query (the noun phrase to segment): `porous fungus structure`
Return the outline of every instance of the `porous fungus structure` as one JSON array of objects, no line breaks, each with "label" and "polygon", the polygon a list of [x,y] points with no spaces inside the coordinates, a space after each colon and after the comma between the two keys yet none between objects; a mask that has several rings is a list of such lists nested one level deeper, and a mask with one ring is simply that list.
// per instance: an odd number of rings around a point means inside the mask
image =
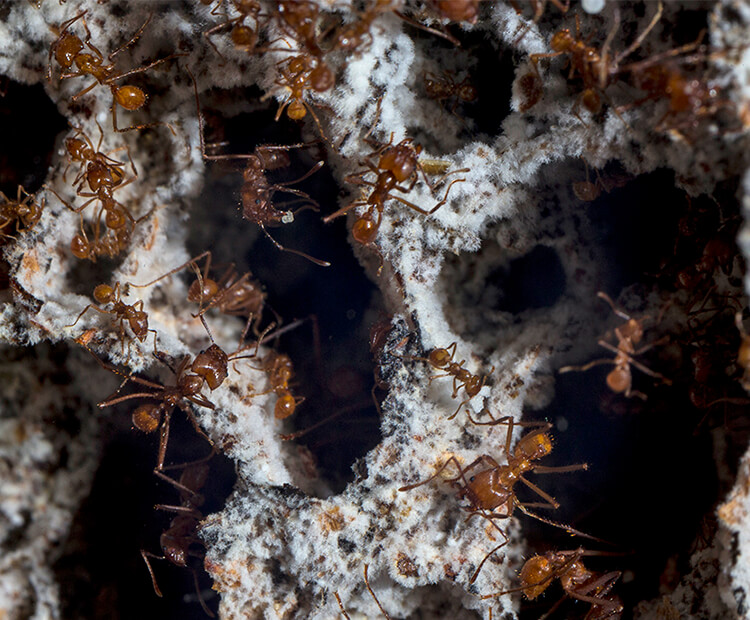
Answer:
[{"label": "porous fungus structure", "polygon": [[[134,524],[113,525],[125,491],[88,520],[81,518],[99,461],[113,452],[112,435],[144,432],[145,458],[164,484],[156,501],[169,513],[160,545],[173,564],[203,565],[220,597],[186,592],[195,618],[202,598],[224,618],[446,617],[538,617],[555,604],[536,595],[558,587],[560,617],[745,618],[748,578],[747,408],[750,344],[744,327],[743,260],[750,250],[742,215],[750,207],[748,167],[750,111],[750,9],[740,1],[599,3],[442,1],[280,2],[242,0],[159,2],[21,0],[0,6],[0,74],[5,95],[2,150],[3,252],[0,479],[0,619],[132,615],[158,613],[140,547],[128,548],[141,580],[126,593],[97,583],[94,567],[75,563],[75,548],[99,520],[106,530],[107,566],[131,564],[114,553],[114,541]],[[222,508],[200,506],[219,476],[190,482],[188,461],[211,465],[208,440],[233,463],[237,482]],[[356,420],[369,403],[369,379],[361,373],[370,329],[380,417]],[[535,580],[518,573],[526,558],[556,551],[557,569]],[[242,265],[265,283],[240,300],[215,301],[208,279],[234,294],[251,282]],[[326,459],[354,445],[362,447],[334,474]],[[30,98],[51,100],[69,126],[43,125],[54,113]],[[555,580],[584,565],[592,568],[583,585]],[[21,154],[44,164],[50,151],[49,169],[21,174]],[[540,440],[537,454],[513,448],[520,435]],[[164,587],[164,619],[182,596]],[[158,586],[167,570],[145,551]],[[313,443],[293,433],[320,422]],[[329,313],[305,319],[320,298]],[[362,267],[349,266],[347,237]],[[380,295],[358,292],[368,277]],[[135,496],[157,483],[146,477]]]}]

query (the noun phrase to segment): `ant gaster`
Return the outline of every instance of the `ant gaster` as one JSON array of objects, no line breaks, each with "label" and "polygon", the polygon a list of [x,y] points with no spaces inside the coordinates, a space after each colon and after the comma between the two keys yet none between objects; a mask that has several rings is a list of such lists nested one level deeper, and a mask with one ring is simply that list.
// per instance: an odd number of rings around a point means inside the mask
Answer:
[{"label": "ant gaster", "polygon": [[[528,510],[529,507],[558,508],[559,504],[554,498],[524,477],[526,472],[545,473],[561,473],[588,469],[587,463],[560,467],[546,467],[538,465],[534,462],[550,454],[552,449],[551,423],[520,423],[507,416],[486,424],[508,424],[505,451],[508,457],[508,465],[500,465],[493,457],[484,454],[464,468],[456,456],[449,457],[437,472],[424,481],[399,488],[399,491],[407,491],[428,483],[438,477],[451,462],[458,471],[458,476],[445,480],[458,486],[458,498],[468,500],[469,504],[464,509],[472,516],[478,515],[488,520],[503,537],[503,541],[488,553],[479,565],[469,583],[474,583],[487,559],[508,542],[507,534],[496,524],[495,519],[509,519],[517,506],[524,514],[564,530],[571,534],[593,538],[566,525],[549,520]],[[519,501],[515,492],[515,484],[520,481],[543,499],[542,503],[523,503]],[[511,454],[510,445],[514,425],[541,427],[526,434],[520,439]],[[467,473],[483,464],[485,468],[467,479]]]},{"label": "ant gaster", "polygon": [[616,367],[607,375],[606,382],[609,388],[616,393],[623,393],[627,398],[636,397],[646,400],[647,396],[643,393],[632,389],[632,376],[631,365],[647,375],[660,380],[667,385],[671,385],[671,381],[659,373],[653,371],[637,361],[633,357],[644,353],[654,347],[657,343],[653,343],[636,349],[636,345],[640,343],[644,335],[643,323],[648,317],[635,319],[617,307],[611,298],[605,293],[600,291],[596,295],[608,303],[616,315],[627,321],[615,329],[614,333],[617,340],[617,347],[600,338],[597,344],[616,354],[614,359],[598,359],[581,366],[567,366],[560,368],[559,372],[584,371],[601,364],[611,364]]},{"label": "ant gaster", "polygon": [[541,555],[536,555],[526,560],[519,574],[522,587],[484,596],[481,599],[495,598],[512,592],[521,591],[530,600],[537,598],[552,584],[555,579],[559,579],[565,594],[543,617],[548,617],[567,597],[591,604],[585,620],[603,620],[607,618],[619,618],[623,610],[622,602],[619,597],[610,593],[621,574],[620,570],[606,573],[600,573],[587,569],[581,560],[583,556],[595,554],[580,548],[573,551],[551,551]]}]

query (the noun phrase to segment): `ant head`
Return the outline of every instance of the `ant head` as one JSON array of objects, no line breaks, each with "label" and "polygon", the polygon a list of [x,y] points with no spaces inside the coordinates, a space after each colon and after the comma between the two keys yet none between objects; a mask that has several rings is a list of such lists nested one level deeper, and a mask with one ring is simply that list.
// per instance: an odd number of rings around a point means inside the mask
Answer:
[{"label": "ant head", "polygon": [[54,55],[57,62],[66,69],[70,68],[77,56],[83,48],[83,43],[79,37],[71,33],[66,32],[61,35],[54,46]]},{"label": "ant head", "polygon": [[451,361],[452,357],[447,349],[441,348],[437,348],[430,352],[428,359],[429,359],[430,364],[437,368],[441,368],[447,366],[450,361]]},{"label": "ant head", "polygon": [[288,70],[293,74],[298,74],[303,72],[307,70],[308,66],[308,61],[306,55],[300,55],[290,59],[287,65]]},{"label": "ant head", "polygon": [[514,451],[515,455],[531,460],[538,460],[552,452],[552,437],[547,431],[536,431],[528,434],[520,439]]},{"label": "ant head", "polygon": [[146,93],[141,89],[135,86],[129,85],[125,85],[120,87],[113,87],[113,93],[116,103],[128,111],[134,111],[140,109],[145,105],[147,98]]},{"label": "ant head", "polygon": [[436,7],[442,16],[452,21],[460,22],[465,21],[473,24],[476,22],[478,14],[478,0],[437,0],[435,3]]},{"label": "ant head", "polygon": [[294,413],[297,405],[296,401],[292,394],[285,390],[278,398],[274,408],[274,415],[276,419],[284,419]]},{"label": "ant head", "polygon": [[71,251],[75,257],[81,259],[85,259],[90,255],[91,249],[90,243],[86,239],[77,233],[73,238],[71,242]]},{"label": "ant head", "polygon": [[273,206],[270,199],[271,193],[268,188],[253,186],[250,184],[245,184],[241,191],[243,210],[243,217],[257,224],[276,224],[281,222],[282,212],[277,211]]},{"label": "ant head", "polygon": [[153,433],[159,426],[162,415],[162,409],[160,405],[150,403],[146,403],[138,406],[132,415],[132,421],[134,426],[139,430],[145,433]]},{"label": "ant head", "polygon": [[67,138],[65,141],[65,147],[71,157],[74,161],[82,161],[87,158],[88,151],[90,151],[88,145],[84,140],[76,138]]},{"label": "ant head", "polygon": [[551,49],[555,52],[567,52],[572,48],[575,42],[571,34],[569,29],[565,28],[555,33],[550,42]]},{"label": "ant head", "polygon": [[144,340],[148,333],[148,316],[146,312],[142,311],[133,311],[128,318],[128,322],[133,332],[140,341]]},{"label": "ant head", "polygon": [[373,242],[377,235],[379,227],[379,222],[374,221],[368,211],[363,214],[357,219],[352,228],[352,236],[357,242],[363,245],[367,245]]},{"label": "ant head", "polygon": [[548,558],[544,556],[537,555],[530,558],[525,562],[519,574],[519,577],[523,588],[523,592],[527,599],[532,600],[542,594],[550,584],[554,575],[555,568]]},{"label": "ant head", "polygon": [[312,89],[318,92],[324,92],[332,88],[335,83],[335,77],[332,71],[325,62],[320,62],[311,72],[309,76],[309,82]]},{"label": "ant head", "polygon": [[588,111],[594,114],[598,113],[601,110],[602,102],[600,94],[594,89],[585,89],[581,96],[581,103]]},{"label": "ant head", "polygon": [[307,111],[304,104],[300,99],[296,99],[291,102],[287,108],[287,115],[290,119],[295,120],[301,120],[306,117]]},{"label": "ant head", "polygon": [[405,139],[397,145],[385,149],[378,163],[378,168],[392,173],[398,182],[402,182],[408,179],[414,174],[417,163],[417,157],[421,150],[421,146],[413,147],[411,139]]},{"label": "ant head", "polygon": [[105,284],[101,284],[96,286],[93,293],[94,298],[96,302],[100,304],[107,303],[114,300],[115,296],[113,287]]},{"label": "ant head", "polygon": [[252,28],[238,23],[231,31],[231,38],[236,48],[247,51],[253,50],[256,46],[258,42],[258,35]]},{"label": "ant head", "polygon": [[466,102],[472,102],[476,100],[478,95],[477,91],[475,87],[469,83],[467,77],[467,81],[461,84],[458,90],[458,94],[459,98]]},{"label": "ant head", "polygon": [[614,393],[621,393],[626,391],[632,384],[632,376],[628,365],[623,367],[617,367],[614,369],[607,375],[606,380],[607,385]]},{"label": "ant head", "polygon": [[191,370],[203,378],[212,391],[221,385],[228,375],[228,356],[218,345],[212,344],[207,350],[203,351],[197,355],[191,366]]},{"label": "ant head", "polygon": [[196,280],[189,287],[187,296],[189,301],[196,303],[202,304],[211,300],[215,297],[218,292],[218,284],[213,279],[204,277]]},{"label": "ant head", "polygon": [[589,181],[580,181],[572,184],[572,189],[575,196],[580,200],[587,202],[593,201],[600,195],[601,191],[597,185]]},{"label": "ant head", "polygon": [[616,331],[618,338],[625,339],[629,339],[633,344],[637,344],[642,340],[644,333],[642,322],[643,318],[641,321],[630,318],[625,324],[618,327]]}]

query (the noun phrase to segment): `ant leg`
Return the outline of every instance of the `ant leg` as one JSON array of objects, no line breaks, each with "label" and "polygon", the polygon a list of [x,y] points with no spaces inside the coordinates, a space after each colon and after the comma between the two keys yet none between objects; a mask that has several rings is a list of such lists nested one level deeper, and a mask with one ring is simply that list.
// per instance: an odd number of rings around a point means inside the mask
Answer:
[{"label": "ant leg", "polygon": [[546,507],[556,509],[560,507],[560,505],[552,496],[548,494],[540,488],[523,477],[523,476],[519,476],[520,481],[524,483],[525,485],[544,499],[547,503]]},{"label": "ant leg", "polygon": [[110,86],[113,92],[113,101],[111,106],[111,110],[114,130],[119,133],[125,133],[129,131],[144,129],[160,126],[165,126],[169,128],[172,133],[176,138],[177,134],[173,126],[169,123],[161,121],[137,125],[133,125],[125,128],[120,129],[117,124],[117,120],[116,109],[118,104],[114,98],[114,92],[115,88],[114,86]]},{"label": "ant leg", "polygon": [[648,25],[629,47],[624,50],[615,57],[614,61],[615,67],[623,59],[630,55],[638,48],[649,33],[656,25],[662,16],[663,10],[663,2],[659,0],[657,11]]},{"label": "ant leg", "polygon": [[144,288],[150,286],[171,275],[183,269],[187,266],[207,257],[206,265],[210,265],[211,251],[209,250],[197,256],[174,268],[166,273],[151,281],[140,285],[129,282],[127,284],[135,288]]},{"label": "ant leg", "polygon": [[[296,179],[296,180],[279,183],[274,184],[275,186],[282,187],[289,185],[293,185],[302,181],[308,178],[320,169],[324,165],[324,161],[319,161],[306,173],[302,176]],[[283,191],[289,191],[288,189]]]},{"label": "ant leg", "polygon": [[305,258],[317,265],[324,267],[331,266],[330,262],[317,259],[303,252],[296,250],[284,247],[271,236],[263,225],[259,223],[259,226],[264,233],[279,250],[295,254]]},{"label": "ant leg", "polygon": [[175,58],[187,56],[187,53],[182,52],[169,55],[151,62],[145,65],[111,77],[101,83],[111,87],[113,83],[131,75],[142,73],[162,63],[166,62]]},{"label": "ant leg", "polygon": [[553,473],[566,473],[583,470],[588,470],[588,463],[583,463],[579,464],[565,466],[558,466],[554,467],[544,466],[535,466],[533,469],[534,473],[542,474]]},{"label": "ant leg", "polygon": [[593,367],[600,365],[609,364],[615,364],[614,360],[601,358],[588,363],[582,366],[567,366],[561,367],[557,372],[561,374],[573,371],[586,371]]},{"label": "ant leg", "polygon": [[377,605],[381,612],[387,620],[392,620],[388,614],[384,609],[378,599],[371,587],[369,583],[368,576],[368,564],[364,564],[364,578],[365,584],[369,592],[375,601]]},{"label": "ant leg", "polygon": [[331,214],[323,218],[323,222],[327,224],[334,219],[346,213],[352,209],[359,206],[365,206],[368,202],[361,200],[359,201],[355,201]]},{"label": "ant leg", "polygon": [[339,596],[338,592],[334,592],[334,595],[337,601],[342,613],[346,620],[351,620],[350,616],[348,614],[345,609]]},{"label": "ant leg", "polygon": [[562,523],[547,519],[528,510],[525,505],[519,502],[515,502],[514,505],[518,507],[523,513],[530,517],[547,524],[556,527],[565,531],[569,534],[581,537],[599,542],[608,544],[612,544],[605,540],[582,532]]},{"label": "ant leg", "polygon": [[118,48],[108,56],[108,60],[112,61],[115,56],[129,47],[135,43],[140,37],[145,29],[153,18],[153,12],[151,12],[146,20],[143,24],[135,33],[130,40]]},{"label": "ant leg", "polygon": [[152,553],[145,550],[141,549],[140,553],[148,569],[149,573],[151,577],[153,587],[156,595],[160,597],[164,597],[158,586],[156,580],[155,575],[148,558],[150,558],[162,560],[167,559],[163,556],[158,556]]},{"label": "ant leg", "polygon": [[470,580],[468,584],[473,584],[476,580],[486,561],[500,549],[508,544],[509,540],[506,533],[502,530],[499,527],[495,526],[502,534],[506,539],[501,543],[495,547],[487,554],[485,556],[475,571]]},{"label": "ant leg", "polygon": [[[75,101],[89,92],[99,84],[98,82],[93,82],[92,84],[77,93],[71,97],[71,102],[75,102]],[[61,79],[66,79],[72,77],[77,77],[84,74],[77,73],[75,74],[65,74],[61,76]]]},{"label": "ant leg", "polygon": [[631,320],[632,317],[616,306],[615,302],[611,298],[611,297],[602,291],[597,292],[597,297],[607,302],[610,306],[613,312],[618,316],[626,320]]},{"label": "ant leg", "polygon": [[172,410],[167,410],[161,423],[159,444],[158,451],[157,465],[154,471],[159,471],[163,469],[166,455],[166,451],[169,437],[170,425]]},{"label": "ant leg", "polygon": [[[459,461],[455,456],[450,456],[445,462],[437,471],[437,472],[424,481],[398,488],[399,493],[410,490],[426,484],[438,477],[450,463],[454,463],[460,473],[461,471],[461,467]],[[483,458],[481,457],[474,462],[477,463]],[[466,469],[472,468],[470,467]]]}]

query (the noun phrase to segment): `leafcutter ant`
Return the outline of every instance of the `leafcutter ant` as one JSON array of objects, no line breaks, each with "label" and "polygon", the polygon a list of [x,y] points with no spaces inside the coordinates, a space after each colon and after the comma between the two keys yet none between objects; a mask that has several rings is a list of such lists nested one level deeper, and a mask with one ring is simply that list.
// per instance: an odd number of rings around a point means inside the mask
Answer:
[{"label": "leafcutter ant", "polygon": [[[457,343],[453,342],[448,348],[437,348],[432,350],[426,358],[416,357],[415,359],[427,362],[435,369],[443,371],[445,374],[434,375],[430,377],[430,383],[437,378],[453,376],[453,389],[452,398],[457,398],[459,390],[463,389],[467,398],[459,404],[456,410],[448,419],[450,420],[456,417],[462,407],[479,394],[487,379],[487,375],[474,375],[464,367],[465,361],[453,362],[455,356]],[[494,370],[494,365],[489,372],[490,376]]]},{"label": "leafcutter ant", "polygon": [[586,620],[603,620],[607,618],[619,618],[623,610],[622,600],[617,596],[610,593],[621,574],[620,570],[602,573],[589,570],[583,564],[581,557],[596,554],[580,548],[573,551],[551,551],[541,555],[536,555],[526,560],[519,574],[521,587],[483,596],[482,599],[495,598],[512,592],[521,591],[530,600],[537,598],[553,583],[555,579],[559,579],[565,594],[543,617],[549,617],[567,597],[591,604],[591,607],[586,616]]},{"label": "leafcutter ant", "polygon": [[[123,129],[118,128],[116,110],[118,105],[128,111],[136,111],[144,107],[148,96],[141,88],[131,85],[116,86],[116,82],[130,76],[145,72],[164,62],[186,54],[178,53],[156,60],[138,68],[119,73],[112,62],[116,55],[134,44],[141,36],[153,17],[152,13],[130,40],[109,55],[107,64],[103,55],[91,42],[91,34],[85,20],[86,10],[62,23],[57,31],[57,38],[50,47],[48,62],[48,80],[52,75],[52,56],[63,71],[60,80],[84,76],[91,76],[96,80],[91,84],[72,96],[71,101],[76,101],[99,85],[110,88],[113,99],[111,108],[113,127],[117,133],[165,125],[174,133],[174,129],[168,123],[158,122],[130,126]],[[70,27],[80,19],[86,34],[84,41],[69,31]],[[84,52],[84,45],[94,54]]]},{"label": "leafcutter ant", "polygon": [[[301,256],[320,266],[330,266],[329,262],[320,260],[300,251],[284,247],[268,233],[266,226],[275,226],[292,222],[296,213],[304,209],[318,209],[317,203],[306,193],[290,186],[306,179],[319,170],[324,164],[321,160],[301,177],[293,181],[271,184],[266,177],[266,171],[275,170],[289,166],[288,150],[308,147],[317,143],[302,143],[287,145],[260,145],[250,154],[229,154],[213,155],[207,153],[203,133],[203,122],[196,83],[192,73],[188,70],[193,82],[199,121],[199,132],[203,159],[210,161],[245,160],[246,166],[243,172],[243,184],[241,190],[243,216],[260,227],[263,232],[277,249]],[[309,203],[295,212],[278,210],[274,207],[271,197],[278,191],[292,194]]]},{"label": "leafcutter ant", "polygon": [[45,199],[37,203],[34,196],[27,193],[20,184],[17,189],[17,195],[15,199],[9,198],[0,190],[0,244],[4,243],[8,238],[13,236],[10,231],[15,223],[15,232],[20,233],[31,230],[40,219],[45,206]]},{"label": "leafcutter ant", "polygon": [[[193,575],[196,592],[202,608],[209,617],[215,616],[208,608],[200,593],[196,570],[188,565],[190,556],[202,559],[204,555],[203,551],[195,551],[194,547],[203,545],[196,533],[202,515],[200,510],[205,498],[198,492],[204,487],[209,475],[209,468],[205,458],[200,461],[180,466],[183,470],[178,482],[160,471],[155,472],[161,479],[173,485],[180,493],[180,505],[157,504],[154,508],[176,513],[169,526],[160,536],[160,545],[164,554],[160,556],[141,548],[141,555],[148,569],[156,596],[163,597],[162,593],[158,586],[154,572],[149,559],[165,560],[180,568],[190,568]],[[163,469],[174,469],[175,465]]]},{"label": "leafcutter ant", "polygon": [[[503,541],[489,552],[478,566],[469,583],[476,580],[484,564],[490,556],[507,544],[508,537],[504,530],[497,525],[496,519],[510,519],[516,507],[528,516],[562,529],[571,534],[591,538],[595,538],[570,527],[547,519],[530,511],[529,508],[558,508],[559,504],[554,498],[524,477],[525,472],[546,473],[561,473],[588,469],[587,463],[558,467],[546,467],[538,465],[534,462],[548,455],[552,451],[551,423],[515,422],[512,418],[504,417],[485,424],[507,424],[508,428],[505,448],[508,459],[508,465],[500,465],[493,457],[484,454],[464,468],[456,456],[449,457],[432,476],[423,481],[399,488],[399,491],[407,491],[426,484],[437,478],[450,463],[458,470],[458,476],[445,480],[458,487],[458,498],[467,500],[469,505],[463,508],[469,513],[469,517],[482,516],[503,536]],[[520,481],[544,501],[530,503],[520,502],[515,491],[515,484]],[[540,426],[522,437],[511,453],[510,442],[514,425]],[[467,479],[467,474],[482,464],[484,468]]]},{"label": "leafcutter ant", "polygon": [[581,366],[567,366],[560,368],[559,373],[574,371],[585,371],[595,366],[606,364],[611,364],[616,367],[607,375],[606,382],[609,388],[616,393],[623,393],[627,398],[636,397],[647,400],[646,394],[632,389],[632,376],[631,365],[647,375],[660,380],[663,384],[671,385],[671,381],[659,373],[653,371],[634,359],[635,356],[646,352],[659,343],[653,343],[636,349],[636,345],[640,344],[644,334],[643,324],[648,317],[634,319],[616,306],[611,298],[605,293],[600,291],[596,295],[608,303],[616,315],[626,320],[625,324],[615,328],[614,333],[617,340],[616,347],[603,339],[598,340],[599,345],[616,354],[614,359],[598,359]]},{"label": "leafcutter ant", "polygon": [[[211,35],[228,29],[232,42],[237,49],[249,52],[255,51],[258,41],[258,21],[261,8],[260,3],[256,0],[232,0],[231,4],[238,13],[238,17],[230,18],[202,33],[205,39],[223,59],[223,56],[211,39]],[[217,11],[224,0],[220,0],[211,11],[211,15],[217,15]],[[251,20],[255,23],[251,28],[247,20]]]},{"label": "leafcutter ant", "polygon": [[467,76],[462,82],[457,82],[450,73],[446,71],[442,77],[431,73],[425,73],[423,77],[425,91],[428,97],[438,101],[442,104],[447,99],[454,98],[454,102],[451,108],[450,112],[455,115],[456,108],[460,102],[471,103],[475,101],[477,97],[477,91]]}]

